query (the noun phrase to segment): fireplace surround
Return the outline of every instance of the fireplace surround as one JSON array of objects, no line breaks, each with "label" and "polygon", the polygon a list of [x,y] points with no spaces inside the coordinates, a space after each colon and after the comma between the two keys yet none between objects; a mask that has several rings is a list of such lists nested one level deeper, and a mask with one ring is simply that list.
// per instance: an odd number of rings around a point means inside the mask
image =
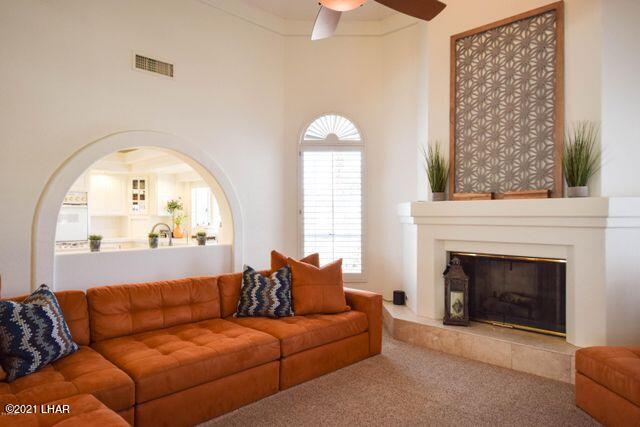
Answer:
[{"label": "fireplace surround", "polygon": [[417,315],[441,322],[444,314],[444,281],[442,276],[450,252],[478,253],[525,257],[534,257],[566,260],[566,297],[565,306],[566,342],[581,347],[599,345],[623,345],[640,341],[640,309],[640,250],[640,198],[593,198],[562,199],[421,202],[399,204],[398,212],[403,229],[403,261],[402,284],[407,296],[407,307]]}]

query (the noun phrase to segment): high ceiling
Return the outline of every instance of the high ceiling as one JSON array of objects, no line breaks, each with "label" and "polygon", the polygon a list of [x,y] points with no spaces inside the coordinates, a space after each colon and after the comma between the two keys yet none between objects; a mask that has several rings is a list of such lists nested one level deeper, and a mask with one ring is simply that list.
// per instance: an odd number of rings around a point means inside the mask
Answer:
[{"label": "high ceiling", "polygon": [[[252,6],[263,10],[284,19],[295,20],[314,20],[319,9],[318,0],[241,0]],[[386,18],[395,14],[396,12],[372,0],[369,0],[361,7],[351,12],[343,14],[342,19],[346,20],[363,21],[376,21]]]}]

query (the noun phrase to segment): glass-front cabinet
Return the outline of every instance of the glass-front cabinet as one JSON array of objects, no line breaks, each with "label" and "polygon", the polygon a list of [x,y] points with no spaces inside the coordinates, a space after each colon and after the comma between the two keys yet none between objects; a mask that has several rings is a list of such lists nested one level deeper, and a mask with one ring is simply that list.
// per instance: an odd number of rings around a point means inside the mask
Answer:
[{"label": "glass-front cabinet", "polygon": [[130,199],[129,203],[130,207],[130,211],[134,214],[147,214],[148,210],[148,177],[133,177],[130,181],[131,185],[130,190]]}]

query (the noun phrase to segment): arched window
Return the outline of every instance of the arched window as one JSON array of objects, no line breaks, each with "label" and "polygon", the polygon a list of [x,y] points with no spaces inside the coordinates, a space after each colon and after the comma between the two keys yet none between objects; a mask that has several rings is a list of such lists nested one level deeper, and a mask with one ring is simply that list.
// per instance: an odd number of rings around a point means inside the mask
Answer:
[{"label": "arched window", "polygon": [[305,129],[300,144],[300,204],[299,209],[301,230],[300,235],[301,251],[305,256],[318,251],[322,265],[342,257],[345,279],[361,280],[364,270],[363,251],[363,140],[360,132],[353,122],[342,116],[334,114],[327,114],[317,118]]}]

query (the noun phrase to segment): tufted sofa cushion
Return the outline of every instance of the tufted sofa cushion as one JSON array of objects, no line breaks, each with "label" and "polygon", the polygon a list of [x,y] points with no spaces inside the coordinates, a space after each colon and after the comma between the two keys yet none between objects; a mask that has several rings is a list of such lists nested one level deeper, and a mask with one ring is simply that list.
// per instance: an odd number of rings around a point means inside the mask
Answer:
[{"label": "tufted sofa cushion", "polygon": [[236,318],[229,318],[229,320],[243,326],[267,333],[281,340],[281,352],[284,357],[312,348],[320,346],[365,332],[368,328],[367,316],[363,312],[351,311],[332,315],[311,315],[290,317],[275,319],[258,317]]},{"label": "tufted sofa cushion", "polygon": [[39,404],[69,397],[81,393],[92,394],[106,405],[113,410],[118,411],[129,409],[134,403],[134,383],[127,375],[91,348],[83,346],[71,355],[58,360],[36,372],[17,379],[10,383],[0,382],[0,408],[9,403],[18,404]]},{"label": "tufted sofa cushion", "polygon": [[[89,318],[86,295],[83,291],[75,290],[59,291],[54,293],[70,331],[74,342],[79,345],[89,345],[90,341],[90,337]],[[17,297],[7,299],[16,302],[21,302],[29,295],[24,295]]]},{"label": "tufted sofa cushion", "polygon": [[202,384],[279,359],[280,355],[280,348],[278,340],[267,334],[238,325],[222,319],[212,319],[199,322],[181,325],[159,330],[101,341],[94,344],[94,348],[128,374],[136,383],[136,403],[138,404]]},{"label": "tufted sofa cushion", "polygon": [[170,281],[91,288],[87,292],[91,322],[91,338],[93,342],[160,329],[220,317],[219,290],[218,292],[217,277],[205,277],[201,278],[189,278]]},{"label": "tufted sofa cushion", "polygon": [[129,425],[123,418],[108,408],[93,396],[86,394],[81,394],[67,398],[49,402],[46,405],[68,405],[68,412],[64,413],[44,413],[0,416],[0,427],[28,427],[81,427],[98,426],[121,427],[128,427]]}]

